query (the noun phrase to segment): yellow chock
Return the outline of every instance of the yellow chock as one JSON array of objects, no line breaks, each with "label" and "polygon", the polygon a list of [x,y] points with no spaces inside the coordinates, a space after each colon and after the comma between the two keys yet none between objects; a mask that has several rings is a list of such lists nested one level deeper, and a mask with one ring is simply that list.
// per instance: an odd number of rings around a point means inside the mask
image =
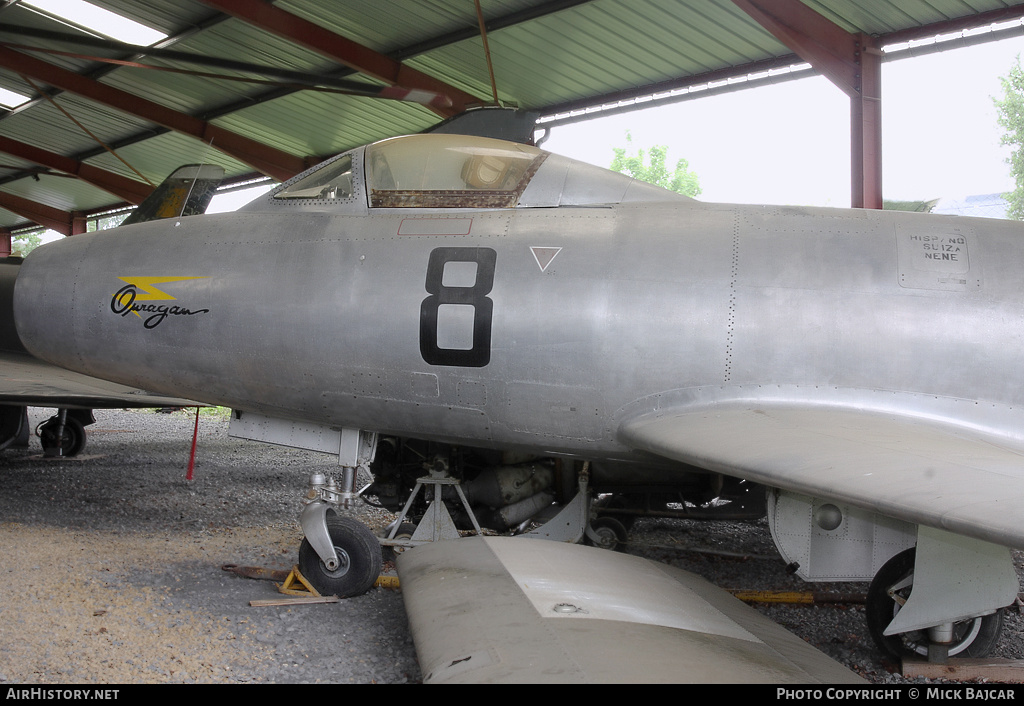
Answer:
[{"label": "yellow chock", "polygon": [[398,589],[400,586],[398,576],[383,574],[378,577],[375,583],[375,587],[379,587],[389,589]]},{"label": "yellow chock", "polygon": [[285,580],[283,584],[278,584],[278,588],[279,592],[290,595],[312,597],[320,597],[321,595],[301,574],[297,565],[295,565]]}]

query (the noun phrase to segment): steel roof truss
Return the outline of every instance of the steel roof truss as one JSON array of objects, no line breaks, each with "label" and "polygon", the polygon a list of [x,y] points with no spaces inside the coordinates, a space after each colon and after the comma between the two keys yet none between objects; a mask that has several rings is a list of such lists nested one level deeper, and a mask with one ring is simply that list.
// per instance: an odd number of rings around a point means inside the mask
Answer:
[{"label": "steel roof truss", "polygon": [[56,87],[85,97],[100,103],[196,138],[278,180],[284,181],[307,168],[303,159],[216,126],[202,120],[169,108],[5,47],[0,47],[0,66],[32,77]]},{"label": "steel roof truss", "polygon": [[66,236],[73,234],[74,230],[73,225],[74,219],[71,213],[55,208],[34,202],[19,196],[4,192],[0,192],[0,208],[8,210],[28,220]]},{"label": "steel roof truss", "polygon": [[39,165],[75,176],[128,202],[137,205],[152,191],[152,187],[146,184],[100,168],[30,145],[8,138],[0,136],[0,151],[32,162]]},{"label": "steel roof truss", "polygon": [[466,108],[484,103],[481,99],[408,66],[399,61],[364,46],[268,3],[249,0],[202,0],[205,4],[271,33],[294,42],[365,74],[394,86],[429,91],[446,95],[453,101],[450,108],[428,107],[446,118],[463,112]]}]

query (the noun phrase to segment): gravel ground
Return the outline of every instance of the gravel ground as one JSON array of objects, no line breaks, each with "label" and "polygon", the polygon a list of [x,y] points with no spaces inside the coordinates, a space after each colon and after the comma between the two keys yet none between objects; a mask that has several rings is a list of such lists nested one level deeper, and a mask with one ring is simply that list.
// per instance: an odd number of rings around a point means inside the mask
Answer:
[{"label": "gravel ground", "polygon": [[[190,411],[162,414],[146,411],[98,410],[85,452],[76,459],[43,459],[36,439],[30,448],[0,451],[0,684],[285,683],[417,683],[421,678],[399,590],[381,589],[334,604],[252,608],[250,600],[281,598],[273,582],[243,578],[222,568],[228,564],[287,570],[298,560],[300,502],[311,471],[336,471],[336,462],[329,456],[228,439],[226,418],[202,414],[194,480],[185,480],[195,415]],[[739,523],[641,519],[631,533],[630,551],[698,573],[726,589],[866,591],[866,585],[811,586],[787,574],[764,522]],[[893,665],[880,659],[866,631],[863,608],[855,603],[808,606],[773,605],[756,608],[874,683],[906,683]],[[1009,613],[997,657],[1024,659],[1024,623],[1019,613]],[[364,505],[355,512],[374,529],[383,529],[392,516]],[[46,410],[29,410],[33,426],[50,414]],[[1024,574],[1022,555],[1017,554],[1019,573]]]}]

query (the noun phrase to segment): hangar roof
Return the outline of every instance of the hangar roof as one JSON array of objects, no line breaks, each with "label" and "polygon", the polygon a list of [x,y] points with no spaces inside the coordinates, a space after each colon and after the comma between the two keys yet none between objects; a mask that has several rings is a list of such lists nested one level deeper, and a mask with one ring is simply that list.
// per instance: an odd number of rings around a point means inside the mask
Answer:
[{"label": "hangar roof", "polygon": [[[90,0],[94,4],[133,19],[168,36],[141,55],[107,42],[73,42],[38,31],[97,37],[15,0],[0,4],[0,87],[31,98],[0,115],[0,230],[41,223],[71,232],[71,213],[88,214],[133,201],[184,162],[220,163],[233,181],[269,173],[280,180],[325,157],[380,138],[422,131],[464,107],[494,104],[488,63],[492,64],[498,102],[547,116],[570,116],[590,105],[627,102],[639,96],[680,90],[802,63],[792,50],[747,13],[751,4],[782,15],[800,4],[846,32],[869,35],[885,45],[1009,21],[1024,17],[1024,2],[982,0],[479,0],[487,34],[484,42],[474,0],[282,0],[272,3],[256,0]],[[189,53],[291,70],[318,77],[441,92],[453,98],[452,108],[315,90],[263,75],[264,84],[225,79],[254,76],[236,67],[197,66],[160,51]],[[108,63],[113,58],[187,73]]]}]

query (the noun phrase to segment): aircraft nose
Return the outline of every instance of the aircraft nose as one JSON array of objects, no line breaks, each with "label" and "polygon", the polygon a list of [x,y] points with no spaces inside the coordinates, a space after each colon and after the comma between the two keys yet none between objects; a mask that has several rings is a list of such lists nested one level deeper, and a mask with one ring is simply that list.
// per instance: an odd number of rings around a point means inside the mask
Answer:
[{"label": "aircraft nose", "polygon": [[215,337],[210,318],[208,278],[195,269],[208,266],[201,255],[185,262],[193,245],[170,236],[186,228],[176,229],[173,223],[154,222],[69,238],[37,248],[22,265],[15,284],[14,313],[16,329],[26,349],[40,359],[83,374],[126,385],[156,391],[160,374],[171,375],[169,365],[178,361],[182,347],[190,337]]},{"label": "aircraft nose", "polygon": [[78,236],[83,239],[70,238],[65,241],[41,246],[31,253],[21,266],[15,282],[13,308],[14,324],[24,347],[38,358],[60,365],[70,362],[69,352],[77,332],[87,324],[75,315],[76,308],[74,298],[82,261],[85,254],[87,236]]}]

